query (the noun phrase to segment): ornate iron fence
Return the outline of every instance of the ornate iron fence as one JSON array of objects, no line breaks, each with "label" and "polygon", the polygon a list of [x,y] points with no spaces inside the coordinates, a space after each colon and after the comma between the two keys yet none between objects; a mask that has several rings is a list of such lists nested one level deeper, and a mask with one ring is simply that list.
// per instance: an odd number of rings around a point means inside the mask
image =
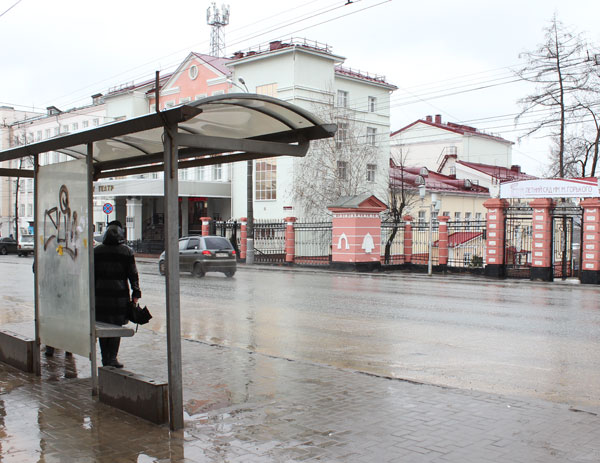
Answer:
[{"label": "ornate iron fence", "polygon": [[[404,229],[405,225],[403,221],[398,223],[383,221],[381,224],[381,262],[386,265],[403,264],[404,262]],[[393,239],[390,248],[389,259],[386,263],[385,256],[386,245],[391,237]]]},{"label": "ornate iron fence", "polygon": [[285,231],[286,225],[283,220],[277,221],[254,220],[254,259],[255,263],[274,263],[279,264],[285,262]]},{"label": "ornate iron fence", "polygon": [[480,220],[476,221],[460,221],[448,222],[448,266],[459,268],[483,268],[484,264],[485,250],[486,224],[486,220]]},{"label": "ornate iron fence", "polygon": [[332,234],[332,222],[306,221],[299,221],[295,223],[295,263],[302,265],[329,265],[331,258]]},{"label": "ornate iron fence", "polygon": [[515,206],[507,209],[507,214],[505,220],[504,240],[505,244],[505,254],[504,259],[507,277],[512,278],[530,278],[531,274],[533,225],[532,220],[532,208],[525,206]]},{"label": "ornate iron fence", "polygon": [[241,244],[241,223],[235,220],[229,220],[227,221],[215,221],[215,234],[221,236],[225,237],[231,242],[235,249],[238,256]]},{"label": "ornate iron fence", "polygon": [[[412,253],[412,263],[419,265],[427,265],[429,258],[429,222],[418,222],[413,223],[412,230],[413,234]],[[438,223],[436,222],[432,224],[431,242],[432,240],[432,265],[435,266],[439,264],[439,258],[437,244],[439,233]]]}]

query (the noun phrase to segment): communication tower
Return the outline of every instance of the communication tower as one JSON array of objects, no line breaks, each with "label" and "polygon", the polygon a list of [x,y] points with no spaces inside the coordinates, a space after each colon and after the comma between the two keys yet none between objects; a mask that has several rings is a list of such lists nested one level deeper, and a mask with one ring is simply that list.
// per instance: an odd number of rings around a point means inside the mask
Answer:
[{"label": "communication tower", "polygon": [[225,54],[225,44],[223,27],[229,24],[229,5],[222,4],[220,11],[213,1],[207,10],[207,24],[212,26],[211,34],[210,53],[212,56],[219,57],[223,57]]}]

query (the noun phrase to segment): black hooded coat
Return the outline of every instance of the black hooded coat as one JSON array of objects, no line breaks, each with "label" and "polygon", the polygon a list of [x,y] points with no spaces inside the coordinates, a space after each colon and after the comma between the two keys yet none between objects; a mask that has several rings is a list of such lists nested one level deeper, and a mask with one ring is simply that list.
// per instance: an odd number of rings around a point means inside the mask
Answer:
[{"label": "black hooded coat", "polygon": [[141,293],[139,285],[139,277],[134,257],[133,250],[124,244],[124,232],[120,226],[112,224],[107,227],[102,244],[98,245],[94,250],[95,294],[95,300],[96,320],[114,324],[122,325],[127,323],[127,308],[130,301],[129,284],[131,288],[131,298],[141,298]]}]

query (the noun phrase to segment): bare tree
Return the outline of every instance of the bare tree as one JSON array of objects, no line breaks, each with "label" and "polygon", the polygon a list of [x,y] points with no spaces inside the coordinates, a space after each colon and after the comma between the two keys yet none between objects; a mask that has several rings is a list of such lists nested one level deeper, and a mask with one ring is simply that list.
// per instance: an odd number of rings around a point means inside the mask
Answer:
[{"label": "bare tree", "polygon": [[584,53],[586,46],[581,36],[571,32],[559,21],[555,15],[545,30],[545,40],[536,50],[522,54],[528,63],[516,73],[524,80],[536,84],[536,92],[518,101],[522,104],[522,110],[516,118],[517,123],[522,116],[537,110],[545,110],[524,136],[548,129],[557,139],[556,161],[557,165],[556,171],[559,177],[565,177],[565,164],[564,160],[565,146],[567,135],[566,130],[567,118],[571,115],[576,113],[579,104],[575,95],[578,92],[587,90],[588,75],[586,71]]},{"label": "bare tree", "polygon": [[326,108],[315,112],[325,121],[337,124],[338,128],[335,137],[317,141],[305,157],[297,160],[292,189],[293,199],[298,203],[305,214],[322,215],[327,212],[324,208],[343,196],[351,196],[363,194],[372,191],[376,173],[373,169],[382,169],[388,166],[377,166],[377,146],[373,137],[368,138],[366,125],[357,120],[354,112],[345,108],[337,108],[332,104],[327,104]]},{"label": "bare tree", "polygon": [[392,230],[386,242],[384,256],[384,262],[389,265],[390,262],[392,245],[402,221],[403,214],[408,210],[420,199],[416,185],[410,182],[405,173],[404,166],[408,151],[404,153],[400,150],[391,157],[390,162],[390,170],[388,188],[388,208],[385,212],[385,220],[392,223]]}]

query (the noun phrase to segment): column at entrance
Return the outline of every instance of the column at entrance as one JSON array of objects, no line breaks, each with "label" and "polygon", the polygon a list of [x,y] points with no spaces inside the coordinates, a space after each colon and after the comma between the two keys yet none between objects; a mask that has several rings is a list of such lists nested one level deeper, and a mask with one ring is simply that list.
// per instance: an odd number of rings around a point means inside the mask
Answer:
[{"label": "column at entrance", "polygon": [[581,283],[586,284],[600,284],[600,198],[588,198],[581,201],[580,204],[584,211],[583,220],[583,228],[581,248],[582,252],[581,277]]},{"label": "column at entrance", "polygon": [[126,205],[127,213],[126,219],[127,237],[128,241],[142,240],[142,200],[138,197],[133,198],[128,196]]},{"label": "column at entrance", "polygon": [[535,199],[529,203],[533,210],[533,215],[532,224],[533,228],[532,233],[532,257],[531,280],[553,281],[552,246],[552,213],[551,211],[554,206],[554,202],[550,199]]},{"label": "column at entrance", "polygon": [[505,225],[506,209],[509,203],[503,199],[492,198],[484,202],[484,206],[488,209],[487,215],[486,232],[486,250],[484,274],[487,276],[504,278],[506,276],[505,259],[505,240],[504,235]]}]

